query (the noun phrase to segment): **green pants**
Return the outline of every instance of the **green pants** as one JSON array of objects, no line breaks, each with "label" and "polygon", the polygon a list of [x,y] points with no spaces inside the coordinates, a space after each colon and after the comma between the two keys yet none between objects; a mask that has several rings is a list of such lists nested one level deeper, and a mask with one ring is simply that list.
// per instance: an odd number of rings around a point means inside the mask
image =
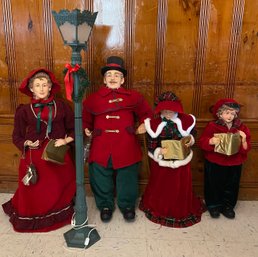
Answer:
[{"label": "green pants", "polygon": [[135,208],[135,204],[138,196],[138,172],[140,164],[139,162],[129,166],[122,168],[114,170],[112,164],[111,157],[107,168],[103,167],[96,163],[91,163],[89,166],[89,175],[91,187],[92,191],[93,191],[97,207],[100,209],[107,208],[114,210],[115,205],[114,202],[114,174],[116,171],[116,184],[117,202],[118,208],[122,211],[126,208]]}]

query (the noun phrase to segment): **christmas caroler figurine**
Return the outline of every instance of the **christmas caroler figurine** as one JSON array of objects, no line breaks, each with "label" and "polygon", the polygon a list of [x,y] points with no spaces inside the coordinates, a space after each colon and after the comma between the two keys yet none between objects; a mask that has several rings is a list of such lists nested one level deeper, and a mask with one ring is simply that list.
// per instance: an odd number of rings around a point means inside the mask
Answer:
[{"label": "christmas caroler figurine", "polygon": [[[135,206],[138,196],[138,173],[142,157],[141,148],[136,134],[145,132],[143,120],[152,116],[152,111],[147,102],[141,94],[133,90],[129,90],[123,87],[127,73],[125,68],[123,59],[118,56],[111,56],[107,58],[107,64],[101,69],[104,85],[96,92],[90,95],[83,103],[83,126],[87,137],[92,136],[92,141],[89,156],[89,172],[90,182],[97,206],[100,211],[100,217],[103,222],[107,222],[111,220],[115,206],[114,195],[115,187],[113,179],[116,172],[116,186],[117,204],[126,221],[135,221]],[[140,125],[136,128],[136,118]]]},{"label": "christmas caroler figurine", "polygon": [[11,200],[3,204],[3,210],[9,217],[15,231],[22,232],[44,232],[56,229],[70,223],[73,212],[73,198],[75,194],[75,166],[69,151],[66,152],[64,164],[62,165],[47,161],[42,158],[43,151],[50,139],[54,139],[57,148],[70,143],[74,140],[74,117],[72,109],[65,102],[60,99],[55,99],[54,96],[60,89],[60,85],[55,78],[53,73],[43,68],[29,72],[31,73],[23,80],[19,88],[20,92],[28,95],[31,99],[31,103],[18,106],[15,116],[13,135],[13,142],[18,149],[22,152],[19,168],[19,180],[18,188]]},{"label": "christmas caroler figurine", "polygon": [[[238,117],[240,110],[240,106],[238,102],[233,99],[225,98],[217,101],[213,108],[213,115],[215,119],[209,122],[201,135],[199,143],[200,148],[203,150],[205,159],[204,170],[204,191],[205,201],[209,212],[212,218],[218,218],[221,212],[226,217],[231,219],[235,218],[235,213],[234,208],[237,202],[238,196],[242,165],[247,158],[247,154],[250,149],[250,130],[242,123]],[[217,150],[218,146],[222,145],[224,149],[227,149],[227,145],[223,146],[222,138],[220,136],[226,134],[231,136],[233,135],[240,139],[240,146],[238,145],[237,149],[233,149],[234,152]]]},{"label": "christmas caroler figurine", "polygon": [[157,117],[153,119],[145,119],[145,125],[147,133],[148,154],[150,158],[150,175],[148,184],[140,203],[140,209],[144,211],[147,218],[156,223],[170,227],[187,227],[193,225],[201,220],[201,216],[204,210],[202,201],[193,194],[192,187],[192,179],[190,165],[193,153],[189,148],[189,154],[183,159],[165,159],[168,149],[162,146],[163,140],[181,140],[186,137],[190,138],[186,142],[186,147],[190,148],[195,142],[193,135],[195,126],[195,116],[184,113],[182,104],[176,95],[171,92],[165,92],[158,97],[155,103],[156,107],[154,111]]}]

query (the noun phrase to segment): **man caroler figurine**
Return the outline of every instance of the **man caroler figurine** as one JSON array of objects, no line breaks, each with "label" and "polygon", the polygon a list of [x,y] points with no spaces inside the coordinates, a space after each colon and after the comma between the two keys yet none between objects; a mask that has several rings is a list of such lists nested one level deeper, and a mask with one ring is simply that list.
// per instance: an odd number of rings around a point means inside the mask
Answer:
[{"label": "man caroler figurine", "polygon": [[[114,198],[114,173],[116,173],[116,186],[117,204],[127,222],[135,220],[135,206],[138,195],[138,173],[139,167],[142,157],[141,149],[136,134],[145,132],[144,120],[152,116],[152,112],[151,108],[142,95],[133,90],[128,90],[122,87],[125,81],[127,71],[124,67],[123,59],[117,56],[112,56],[107,59],[107,65],[101,68],[101,73],[104,77],[104,84],[99,90],[88,97],[83,103],[83,126],[86,136],[92,136],[91,148],[88,161],[89,163],[89,175],[91,187],[95,197],[96,204],[100,212],[101,221],[106,222],[110,221],[115,207]],[[135,126],[136,117],[140,125],[136,130]]]}]

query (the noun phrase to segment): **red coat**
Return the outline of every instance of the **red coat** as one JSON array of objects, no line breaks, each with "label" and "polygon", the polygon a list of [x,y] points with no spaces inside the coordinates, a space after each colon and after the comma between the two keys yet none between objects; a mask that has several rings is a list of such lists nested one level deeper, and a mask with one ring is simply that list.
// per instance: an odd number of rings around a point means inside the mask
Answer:
[{"label": "red coat", "polygon": [[[247,157],[247,153],[250,149],[251,148],[250,143],[250,132],[248,128],[238,120],[237,119],[237,123],[235,120],[235,125],[233,125],[229,130],[226,126],[214,121],[209,122],[203,132],[200,138],[199,144],[200,148],[204,151],[204,157],[209,161],[216,164],[224,166],[240,165],[241,164],[245,161]],[[237,133],[238,131],[239,130],[243,131],[246,135],[247,146],[248,144],[247,150],[243,149],[242,144],[241,144],[239,152],[236,154],[229,156],[215,152],[214,151],[214,145],[210,145],[209,142],[210,138],[214,137],[214,133]]]},{"label": "red coat", "polygon": [[114,169],[125,167],[141,161],[142,157],[141,149],[135,131],[135,118],[139,119],[139,124],[143,123],[144,119],[152,116],[152,110],[141,94],[135,91],[122,88],[113,90],[103,86],[99,90],[88,97],[83,103],[83,127],[93,131],[93,136],[89,158],[89,163],[94,162],[106,167],[111,156]]}]

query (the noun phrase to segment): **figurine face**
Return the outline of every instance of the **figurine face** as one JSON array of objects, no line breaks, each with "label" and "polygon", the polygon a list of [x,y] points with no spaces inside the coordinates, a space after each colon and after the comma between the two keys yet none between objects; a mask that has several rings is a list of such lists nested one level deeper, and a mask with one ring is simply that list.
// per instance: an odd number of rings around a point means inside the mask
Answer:
[{"label": "figurine face", "polygon": [[175,117],[176,116],[176,112],[168,110],[162,110],[161,113],[161,115],[167,119],[168,120],[169,120]]},{"label": "figurine face", "polygon": [[232,123],[232,122],[236,116],[237,115],[236,110],[232,109],[226,109],[228,110],[224,110],[220,115],[220,118],[224,120],[225,123]]},{"label": "figurine face", "polygon": [[46,78],[37,78],[33,81],[32,85],[30,89],[33,93],[34,98],[37,99],[41,99],[46,100],[48,97],[51,90],[51,86],[48,82]]},{"label": "figurine face", "polygon": [[123,73],[119,72],[121,71],[114,70],[110,70],[106,72],[104,76],[104,82],[108,88],[113,89],[118,89],[124,82],[124,78]]}]

